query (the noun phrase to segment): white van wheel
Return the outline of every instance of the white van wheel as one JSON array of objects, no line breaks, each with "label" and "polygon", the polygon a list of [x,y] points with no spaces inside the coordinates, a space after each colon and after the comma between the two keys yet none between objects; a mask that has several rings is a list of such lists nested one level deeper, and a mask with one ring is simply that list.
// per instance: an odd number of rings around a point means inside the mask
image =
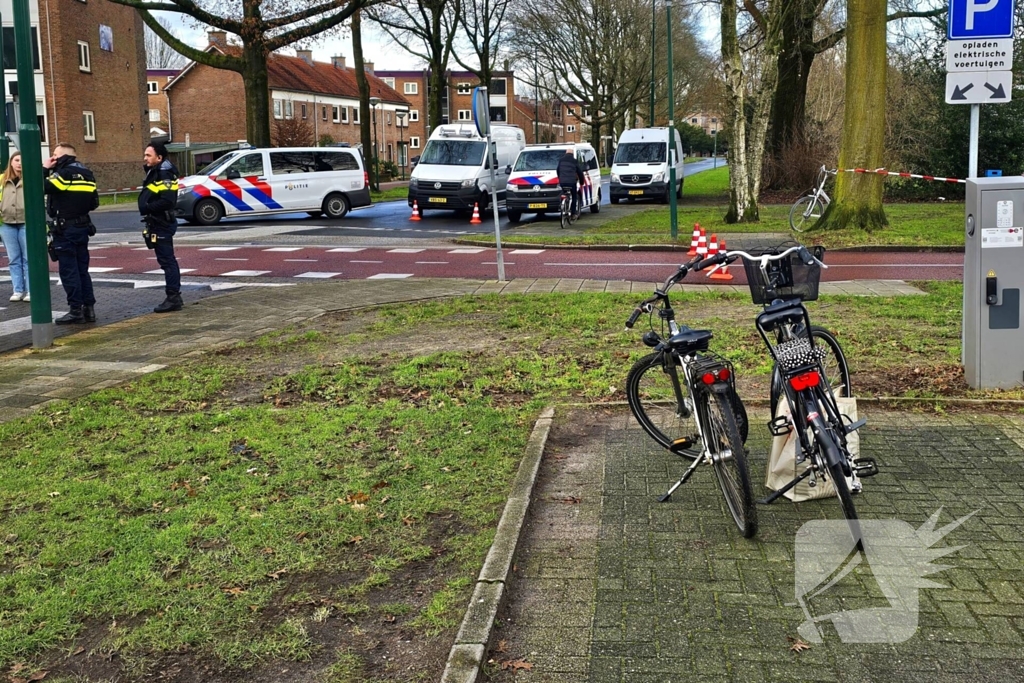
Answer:
[{"label": "white van wheel", "polygon": [[195,205],[193,212],[194,222],[200,225],[213,225],[219,222],[224,216],[224,210],[222,205],[218,200],[211,198],[204,198]]},{"label": "white van wheel", "polygon": [[345,217],[349,211],[349,204],[347,199],[343,194],[337,193],[332,193],[325,198],[322,207],[322,211],[328,218],[335,219],[339,219]]}]

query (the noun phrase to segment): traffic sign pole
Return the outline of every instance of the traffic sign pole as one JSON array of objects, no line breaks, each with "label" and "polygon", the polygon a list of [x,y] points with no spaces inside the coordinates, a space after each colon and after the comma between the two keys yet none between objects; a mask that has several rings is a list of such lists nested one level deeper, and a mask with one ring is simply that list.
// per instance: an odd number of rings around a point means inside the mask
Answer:
[{"label": "traffic sign pole", "polygon": [[970,131],[969,154],[969,167],[968,178],[976,178],[978,169],[979,130],[980,124],[980,104],[972,104],[970,114]]},{"label": "traffic sign pole", "polygon": [[485,162],[490,171],[491,199],[493,211],[495,237],[496,241],[498,281],[505,282],[505,274],[500,232],[500,224],[497,195],[495,165],[497,161],[497,154],[492,152],[492,136],[490,122],[488,87],[480,86],[474,89],[472,97],[472,110],[474,122],[478,134],[486,136]]}]

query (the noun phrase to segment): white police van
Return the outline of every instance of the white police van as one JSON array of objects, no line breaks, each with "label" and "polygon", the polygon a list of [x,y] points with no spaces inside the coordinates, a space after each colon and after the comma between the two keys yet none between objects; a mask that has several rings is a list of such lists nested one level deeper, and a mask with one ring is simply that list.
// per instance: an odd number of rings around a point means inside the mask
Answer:
[{"label": "white police van", "polygon": [[600,212],[601,192],[601,175],[596,153],[589,143],[553,143],[526,146],[519,154],[514,164],[507,169],[510,174],[507,182],[506,211],[510,221],[518,223],[523,213],[560,213],[561,191],[557,174],[558,161],[569,151],[573,152],[577,161],[584,170],[585,182],[580,189],[581,209],[589,207],[592,213]]},{"label": "white police van", "polygon": [[369,180],[359,151],[347,148],[246,148],[231,152],[214,161],[197,174],[180,179],[176,214],[190,224],[213,225],[225,217],[232,217],[303,212],[315,217],[322,215],[334,219],[342,218],[352,209],[370,206]]}]

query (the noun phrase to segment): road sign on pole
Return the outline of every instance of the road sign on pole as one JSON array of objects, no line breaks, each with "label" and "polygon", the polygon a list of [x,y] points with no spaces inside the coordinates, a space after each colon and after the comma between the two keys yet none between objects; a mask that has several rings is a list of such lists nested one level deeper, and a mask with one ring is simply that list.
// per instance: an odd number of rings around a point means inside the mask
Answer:
[{"label": "road sign on pole", "polygon": [[996,104],[1007,103],[1011,101],[1012,88],[1012,71],[980,71],[978,72],[963,72],[947,74],[946,85],[946,104]]},{"label": "road sign on pole", "polygon": [[996,38],[1013,38],[1014,8],[1015,0],[950,0],[947,31],[947,36],[950,40]]},{"label": "road sign on pole", "polygon": [[496,172],[497,157],[491,134],[488,87],[481,86],[473,89],[472,102],[473,119],[479,135],[486,137],[486,144],[485,163],[490,172],[491,202],[493,210],[494,228],[496,242],[498,281],[505,282],[505,274],[500,231],[500,227],[495,170]]},{"label": "road sign on pole", "polygon": [[993,39],[991,40],[951,40],[946,42],[946,72],[991,71],[1008,71],[1012,69],[1013,57],[1013,39]]}]

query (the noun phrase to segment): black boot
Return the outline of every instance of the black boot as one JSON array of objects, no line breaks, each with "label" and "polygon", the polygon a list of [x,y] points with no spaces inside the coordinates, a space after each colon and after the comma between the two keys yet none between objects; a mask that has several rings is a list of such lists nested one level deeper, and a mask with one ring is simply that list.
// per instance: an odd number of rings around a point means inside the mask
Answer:
[{"label": "black boot", "polygon": [[164,301],[161,304],[154,308],[154,312],[158,313],[162,313],[176,311],[180,311],[183,307],[183,301],[179,293],[172,295],[168,295]]},{"label": "black boot", "polygon": [[68,313],[61,317],[56,319],[55,323],[59,325],[68,324],[79,324],[87,322],[84,316],[82,307],[71,307],[71,309]]},{"label": "black boot", "polygon": [[96,317],[93,305],[85,305],[83,308],[83,314],[85,321],[91,323],[96,321]]}]

